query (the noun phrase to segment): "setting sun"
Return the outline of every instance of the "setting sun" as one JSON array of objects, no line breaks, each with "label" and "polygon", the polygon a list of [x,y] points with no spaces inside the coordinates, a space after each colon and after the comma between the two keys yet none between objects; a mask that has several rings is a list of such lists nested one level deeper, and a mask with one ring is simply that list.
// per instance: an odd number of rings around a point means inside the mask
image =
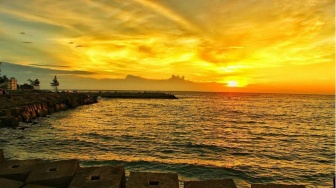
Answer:
[{"label": "setting sun", "polygon": [[238,87],[238,82],[236,81],[228,81],[227,86],[230,87]]}]

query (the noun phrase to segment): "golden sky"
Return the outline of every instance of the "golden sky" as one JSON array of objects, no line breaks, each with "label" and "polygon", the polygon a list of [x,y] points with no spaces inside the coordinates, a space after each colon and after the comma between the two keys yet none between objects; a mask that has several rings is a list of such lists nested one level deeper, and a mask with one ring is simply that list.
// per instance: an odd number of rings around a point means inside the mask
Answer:
[{"label": "golden sky", "polygon": [[335,93],[335,2],[331,0],[302,0],[298,1],[286,0],[70,0],[59,0],[55,1],[45,0],[0,0],[0,59],[14,64],[72,72],[66,76],[98,79],[122,79],[129,75],[134,75],[149,79],[166,79],[174,75],[182,75],[188,80],[199,83],[210,83],[214,82],[224,85],[211,90],[226,91],[236,87],[236,91],[259,92],[322,93]]}]

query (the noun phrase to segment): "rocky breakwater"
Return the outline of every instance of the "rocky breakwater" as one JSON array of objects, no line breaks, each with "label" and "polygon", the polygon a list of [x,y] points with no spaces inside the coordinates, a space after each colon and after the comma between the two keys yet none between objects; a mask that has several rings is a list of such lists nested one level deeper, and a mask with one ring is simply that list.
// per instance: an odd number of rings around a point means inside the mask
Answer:
[{"label": "rocky breakwater", "polygon": [[0,95],[0,127],[17,127],[19,124],[19,122],[23,122],[30,123],[35,119],[39,117],[44,117],[55,112],[62,111],[74,108],[81,105],[86,105],[94,103],[97,103],[97,96],[93,96],[82,93],[38,93],[34,94],[7,95]]},{"label": "rocky breakwater", "polygon": [[174,95],[166,93],[156,92],[106,92],[104,93],[96,93],[92,95],[95,95],[100,96],[104,98],[113,98],[130,99],[176,99],[178,98]]}]

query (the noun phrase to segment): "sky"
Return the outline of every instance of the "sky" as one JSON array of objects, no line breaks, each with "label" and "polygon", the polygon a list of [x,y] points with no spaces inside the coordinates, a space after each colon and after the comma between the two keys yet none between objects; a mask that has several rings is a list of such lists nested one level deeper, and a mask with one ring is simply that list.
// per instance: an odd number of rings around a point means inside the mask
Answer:
[{"label": "sky", "polygon": [[[59,0],[55,1],[45,0],[0,0],[0,61],[6,62],[1,65],[1,74],[17,78],[20,84],[27,83],[27,79],[40,79],[42,88],[51,90],[50,83],[56,74],[61,88],[68,89],[108,89],[181,90],[258,92],[335,94],[335,0],[303,0],[299,1],[285,0],[71,0]],[[150,87],[154,82],[162,83],[162,89],[158,86]],[[181,79],[172,79],[172,75],[180,76]],[[133,77],[139,78],[134,83]],[[170,84],[167,89],[165,84]]]}]

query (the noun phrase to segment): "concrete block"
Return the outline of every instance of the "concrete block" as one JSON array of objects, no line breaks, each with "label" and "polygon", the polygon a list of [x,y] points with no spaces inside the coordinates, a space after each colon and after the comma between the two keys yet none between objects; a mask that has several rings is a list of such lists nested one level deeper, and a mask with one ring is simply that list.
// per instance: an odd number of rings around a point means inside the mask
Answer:
[{"label": "concrete block", "polygon": [[4,162],[4,156],[3,149],[0,149],[0,163]]},{"label": "concrete block", "polygon": [[127,187],[128,188],[175,188],[179,188],[178,177],[179,176],[175,173],[161,173],[141,172],[131,172],[128,180]]},{"label": "concrete block", "polygon": [[73,159],[71,160],[67,160],[51,162],[44,163],[38,164],[30,174],[27,179],[26,182],[27,185],[32,184],[48,186],[57,187],[68,187],[74,176],[76,171],[79,167],[78,160]]},{"label": "concrete block", "polygon": [[31,185],[27,185],[22,188],[57,188],[55,187],[45,186],[39,185],[29,184]]},{"label": "concrete block", "polygon": [[111,166],[105,166],[103,167],[92,167],[82,168],[77,171],[69,187],[70,188],[77,188],[81,187],[90,188],[97,188],[95,187],[104,188],[126,188],[126,184],[125,171],[123,167],[119,166],[115,167]]},{"label": "concrete block", "polygon": [[20,188],[25,184],[22,182],[13,180],[2,178],[0,178],[0,187],[3,188],[1,187],[6,188]]},{"label": "concrete block", "polygon": [[27,178],[30,172],[34,169],[36,165],[42,162],[42,160],[34,159],[36,160],[7,160],[0,164],[0,178],[3,178],[15,180],[24,182]]},{"label": "concrete block", "polygon": [[253,184],[252,183],[251,188],[305,188],[305,186],[303,185],[292,185],[276,184]]},{"label": "concrete block", "polygon": [[237,188],[237,187],[232,179],[223,179],[219,180],[214,180],[196,181],[185,181],[184,184],[184,188],[219,188]]}]

